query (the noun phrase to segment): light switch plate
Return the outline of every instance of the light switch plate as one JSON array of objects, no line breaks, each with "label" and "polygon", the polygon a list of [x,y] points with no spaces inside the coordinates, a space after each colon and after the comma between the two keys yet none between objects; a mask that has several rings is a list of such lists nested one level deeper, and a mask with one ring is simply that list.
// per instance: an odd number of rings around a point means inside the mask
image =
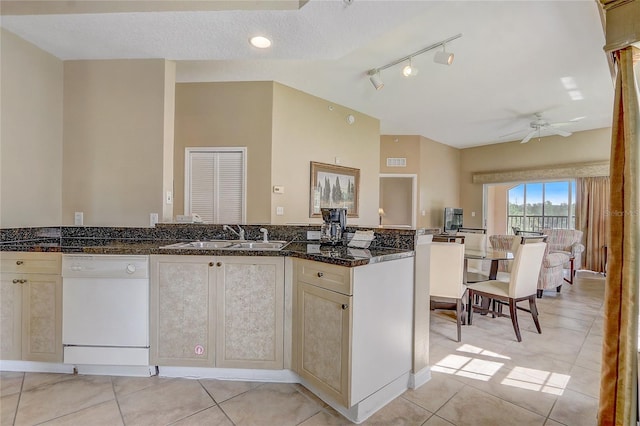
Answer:
[{"label": "light switch plate", "polygon": [[280,186],[278,185],[273,187],[273,192],[277,194],[283,194],[285,192],[285,188],[284,186]]}]

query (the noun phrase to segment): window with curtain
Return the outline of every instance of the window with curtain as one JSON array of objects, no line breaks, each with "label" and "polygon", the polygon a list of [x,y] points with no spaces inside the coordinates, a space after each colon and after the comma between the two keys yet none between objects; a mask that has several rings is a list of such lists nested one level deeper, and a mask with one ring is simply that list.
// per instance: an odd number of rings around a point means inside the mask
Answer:
[{"label": "window with curtain", "polygon": [[246,148],[186,148],[185,156],[186,160],[185,175],[185,215],[198,214],[205,223],[245,223],[245,206],[246,158]]},{"label": "window with curtain", "polygon": [[575,229],[575,197],[576,189],[574,179],[560,181],[522,183],[508,190],[508,197],[507,226],[510,231],[515,227],[523,231],[539,231],[545,228],[562,228]]}]

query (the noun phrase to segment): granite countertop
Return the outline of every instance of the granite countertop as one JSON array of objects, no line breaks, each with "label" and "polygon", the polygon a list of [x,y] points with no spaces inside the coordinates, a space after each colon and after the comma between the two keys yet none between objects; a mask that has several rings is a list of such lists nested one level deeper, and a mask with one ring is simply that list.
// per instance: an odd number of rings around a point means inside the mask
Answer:
[{"label": "granite countertop", "polygon": [[74,238],[66,239],[52,239],[44,238],[35,240],[0,244],[0,251],[53,252],[87,254],[140,255],[160,254],[165,255],[195,255],[218,256],[287,256],[323,262],[342,266],[353,267],[414,256],[414,251],[390,248],[378,248],[362,249],[343,246],[325,246],[316,241],[296,241],[288,243],[280,250],[242,250],[216,249],[212,250],[196,249],[170,249],[161,247],[179,242],[175,240],[143,240]]}]

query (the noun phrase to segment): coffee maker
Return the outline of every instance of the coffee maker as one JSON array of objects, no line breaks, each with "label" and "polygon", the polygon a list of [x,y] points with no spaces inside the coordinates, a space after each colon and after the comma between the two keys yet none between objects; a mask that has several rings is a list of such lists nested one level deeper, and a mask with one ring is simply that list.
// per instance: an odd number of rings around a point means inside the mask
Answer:
[{"label": "coffee maker", "polygon": [[321,227],[321,243],[333,245],[342,244],[344,232],[346,228],[346,224],[347,208],[321,208],[323,223]]}]

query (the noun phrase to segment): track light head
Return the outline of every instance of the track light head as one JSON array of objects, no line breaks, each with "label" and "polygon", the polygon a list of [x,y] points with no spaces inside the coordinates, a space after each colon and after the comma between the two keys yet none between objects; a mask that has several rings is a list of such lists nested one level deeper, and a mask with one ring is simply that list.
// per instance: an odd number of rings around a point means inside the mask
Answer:
[{"label": "track light head", "polygon": [[454,54],[450,52],[443,50],[444,51],[439,51],[435,53],[434,58],[434,62],[445,65],[451,65],[453,61],[454,57]]},{"label": "track light head", "polygon": [[381,79],[379,72],[375,70],[371,70],[368,74],[370,75],[370,80],[372,84],[376,90],[379,90],[384,87],[384,83]]},{"label": "track light head", "polygon": [[417,75],[419,70],[418,69],[418,68],[412,65],[412,61],[410,57],[409,62],[410,63],[403,67],[402,72],[403,76],[408,77],[412,77]]}]

